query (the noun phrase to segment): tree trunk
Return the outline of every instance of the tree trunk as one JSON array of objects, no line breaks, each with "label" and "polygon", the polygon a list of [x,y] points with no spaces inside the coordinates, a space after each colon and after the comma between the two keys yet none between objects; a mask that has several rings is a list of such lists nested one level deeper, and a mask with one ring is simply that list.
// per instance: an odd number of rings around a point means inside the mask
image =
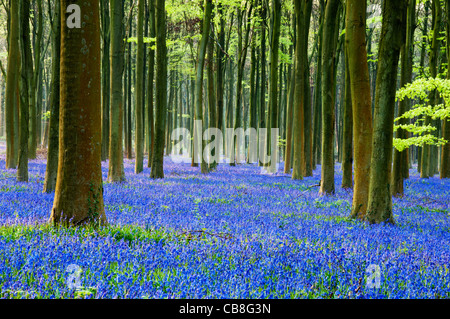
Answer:
[{"label": "tree trunk", "polygon": [[[127,121],[126,128],[126,151],[128,160],[133,158],[132,135],[132,97],[131,90],[132,86],[131,84],[133,76],[132,73],[132,60],[131,56],[132,46],[132,42],[128,43],[127,62],[127,69],[128,67],[127,76],[127,88],[126,86],[127,94],[127,108],[126,113],[127,111],[126,120]],[[130,19],[128,37],[132,37],[132,20],[130,16]]]},{"label": "tree trunk", "polygon": [[[430,74],[431,78],[437,78],[437,70],[438,58],[440,43],[440,39],[441,11],[440,0],[433,0],[433,5],[432,9],[433,15],[433,22],[432,41],[431,45],[429,62]],[[421,178],[428,178],[434,176],[434,171],[432,168],[432,145],[425,144],[422,149],[421,168]],[[437,91],[435,90],[430,93],[429,99],[432,106],[438,104],[438,98]],[[425,125],[432,125],[432,120],[430,116],[425,116]]]},{"label": "tree trunk", "polygon": [[321,147],[321,136],[320,132],[321,128],[322,94],[322,86],[321,82],[322,70],[322,54],[321,54],[323,46],[323,31],[324,9],[324,0],[320,0],[320,23],[317,38],[318,43],[317,66],[315,78],[315,84],[313,100],[313,145],[312,143],[313,150],[313,167],[320,163],[321,153],[320,151]]},{"label": "tree trunk", "polygon": [[8,53],[8,60],[6,84],[5,111],[6,133],[6,169],[15,169],[17,165],[16,146],[15,122],[16,106],[19,101],[17,98],[18,83],[20,68],[19,29],[20,31],[19,8],[19,1],[11,1],[10,6],[9,44]]},{"label": "tree trunk", "polygon": [[[266,30],[264,24],[261,24],[261,75],[260,102],[259,109],[260,107],[259,124],[259,129],[266,129],[267,124],[265,118],[266,118],[265,114],[266,110],[266,71]],[[267,14],[267,10],[266,6],[265,1],[262,1],[260,10],[260,14],[262,21],[265,21]],[[264,140],[263,141],[259,141],[258,146],[258,150],[260,154],[261,152],[260,148],[265,147]],[[260,158],[259,163],[259,167],[264,165]],[[260,137],[263,134],[259,134]]]},{"label": "tree trunk", "polygon": [[143,103],[144,59],[144,51],[143,34],[144,30],[143,26],[144,12],[144,0],[138,0],[138,14],[137,37],[137,52],[136,75],[135,107],[135,151],[136,155],[135,164],[135,173],[137,174],[143,172],[143,140],[144,142],[143,133]]},{"label": "tree trunk", "polygon": [[167,113],[166,113],[165,140],[166,149],[165,153],[166,155],[170,155],[172,150],[171,131],[172,127],[172,122],[173,116],[172,118],[173,108],[174,91],[175,85],[175,70],[172,69],[170,72],[169,81],[169,95],[167,107],[168,107]]},{"label": "tree trunk", "polygon": [[[440,178],[442,179],[446,178],[450,178],[450,118],[445,118],[442,125],[443,138],[449,142],[442,146],[441,155],[441,161]],[[450,40],[449,42],[450,36],[450,1],[447,0],[445,3],[446,5],[446,14],[447,22],[446,26],[447,40],[446,51],[447,49],[447,60],[450,61]],[[450,68],[447,71],[447,79],[450,79]]]},{"label": "tree trunk", "polygon": [[347,0],[346,19],[346,41],[351,87],[353,115],[354,159],[354,188],[351,217],[364,218],[367,208],[369,185],[367,178],[370,174],[370,159],[372,148],[372,112],[371,105],[370,84],[367,59],[366,42],[366,2],[358,0]]},{"label": "tree trunk", "polygon": [[53,207],[49,221],[55,225],[72,225],[76,226],[89,223],[95,225],[106,224],[106,216],[104,211],[101,162],[101,74],[99,3],[95,0],[87,0],[80,3],[82,28],[76,28],[70,29],[65,22],[65,13],[70,1],[62,0],[61,5],[62,30],[61,35],[61,51],[60,112],[59,159],[57,181]]},{"label": "tree trunk", "polygon": [[[148,158],[148,167],[151,167],[154,150],[155,133],[154,124],[154,79],[155,57],[155,50],[149,45],[149,64],[148,71],[147,108],[147,119],[148,123],[146,127],[148,132],[147,135],[148,141],[147,141],[149,153]],[[149,35],[152,39],[156,36],[155,25],[155,11],[154,0],[149,0]]]},{"label": "tree trunk", "polygon": [[106,161],[108,157],[110,143],[109,139],[110,129],[110,100],[111,96],[110,91],[110,51],[110,23],[109,0],[101,0],[100,3],[101,20],[102,28],[102,44],[103,42],[102,51],[102,157],[102,161]]},{"label": "tree trunk", "polygon": [[[238,8],[238,51],[236,93],[236,102],[234,111],[235,119],[234,125],[234,129],[236,130],[241,127],[241,114],[243,94],[243,82],[245,62],[247,54],[247,48],[249,36],[250,28],[250,17],[253,5],[251,4],[247,14],[247,26],[243,31],[242,26],[244,22],[245,11],[239,11],[242,9]],[[240,162],[240,146],[237,141],[237,136],[233,137],[233,142],[230,154],[230,165],[234,166],[237,162],[238,165]]]},{"label": "tree trunk", "polygon": [[224,132],[223,127],[224,97],[224,75],[225,65],[224,61],[225,31],[225,21],[223,9],[222,4],[218,2],[218,7],[219,21],[220,29],[218,35],[218,42],[216,48],[216,103],[217,113],[216,126],[222,133]]},{"label": "tree trunk", "polygon": [[305,142],[304,120],[305,102],[305,96],[308,92],[305,92],[305,81],[307,81],[304,75],[305,75],[308,62],[308,44],[309,24],[312,8],[312,0],[301,1],[299,0],[295,0],[296,23],[297,25],[296,36],[295,69],[294,113],[294,122],[293,126],[294,130],[294,158],[292,179],[302,179],[304,171],[303,166],[306,161],[302,157],[307,156],[303,153]]},{"label": "tree trunk", "polygon": [[[293,145],[292,146],[293,124],[293,105],[294,107],[293,101],[294,95],[295,79],[294,72],[295,66],[293,67],[290,65],[288,68],[288,79],[287,83],[288,87],[287,97],[286,124],[286,142],[285,159],[284,174],[290,174],[291,172],[292,163],[291,161]],[[293,45],[290,49],[291,57],[293,54]],[[293,25],[295,26],[295,21],[293,21]]]},{"label": "tree trunk", "polygon": [[[302,79],[303,77],[303,102],[304,112],[302,129],[303,133],[302,148],[303,155],[301,160],[302,172],[303,177],[309,177],[313,176],[312,153],[312,122],[313,118],[312,113],[310,80],[310,74],[308,53],[306,50],[304,53],[305,58]],[[304,41],[303,48],[308,49],[308,41],[310,25],[311,7],[307,7],[306,10],[305,30],[306,34],[302,41]]]},{"label": "tree trunk", "polygon": [[33,72],[32,58],[31,53],[29,20],[30,16],[30,4],[29,0],[21,0],[20,19],[21,24],[20,31],[20,53],[21,61],[20,84],[20,99],[19,103],[20,107],[19,128],[19,157],[17,173],[17,180],[20,182],[28,182],[28,148],[29,126],[29,118],[30,100],[31,84]]},{"label": "tree trunk", "polygon": [[61,20],[60,16],[61,12],[60,5],[60,0],[56,0],[54,7],[53,25],[52,40],[52,69],[51,90],[49,104],[50,114],[48,140],[47,162],[44,185],[44,192],[49,193],[55,191],[58,168],[59,146],[59,124],[60,102],[60,63],[61,27]]},{"label": "tree trunk", "polygon": [[[282,11],[281,4],[281,0],[272,0],[273,29],[272,34],[270,62],[270,80],[269,103],[270,124],[268,128],[267,144],[270,150],[271,159],[275,159],[276,163],[271,163],[268,171],[272,173],[276,173],[278,160],[278,145],[276,145],[275,149],[271,149],[271,139],[272,129],[279,129],[278,121],[279,107],[279,102],[277,94],[278,92],[278,62],[279,58],[280,36],[281,17]],[[265,153],[269,155],[269,152]]]},{"label": "tree trunk", "polygon": [[[406,26],[406,40],[401,50],[401,73],[400,88],[412,82],[413,61],[414,53],[414,40],[415,20],[416,0],[408,0],[408,4]],[[398,197],[404,196],[404,187],[405,169],[409,170],[408,149],[401,152],[394,150],[392,187],[392,195]],[[398,116],[400,116],[410,109],[410,100],[406,98],[398,103]],[[408,138],[408,133],[406,130],[398,129],[396,136],[396,138],[403,139]],[[398,124],[409,124],[409,119],[402,119]]]},{"label": "tree trunk", "polygon": [[[37,109],[36,139],[37,147],[39,148],[43,148],[42,141],[42,128],[43,106],[43,71],[41,67],[38,78],[37,99],[36,107]],[[43,65],[43,62],[41,62],[41,65]]]},{"label": "tree trunk", "polygon": [[348,58],[348,54],[344,48],[345,56],[345,89],[343,124],[343,139],[342,162],[342,172],[343,170],[342,188],[353,188],[352,174],[353,154],[353,123],[352,110],[351,89],[350,76],[349,71]]},{"label": "tree trunk", "polygon": [[[430,0],[426,0],[425,4],[424,2],[424,7],[425,11],[423,23],[423,31],[422,35],[420,60],[419,73],[420,76],[425,76],[425,72],[424,68],[425,64],[425,57],[427,52],[428,40],[428,27],[429,21],[428,23],[429,16]],[[420,174],[422,166],[422,165],[421,161],[423,148],[418,146],[417,151],[417,160],[418,162],[417,169]],[[420,119],[423,120],[423,118]]]},{"label": "tree trunk", "polygon": [[156,108],[155,137],[154,153],[152,161],[151,178],[155,179],[164,178],[163,164],[164,158],[164,137],[165,121],[167,98],[167,65],[166,32],[166,23],[165,0],[155,0],[155,20],[156,42],[156,81],[155,85],[156,89],[155,104]]},{"label": "tree trunk", "polygon": [[379,47],[376,90],[375,99],[374,123],[369,192],[369,197],[367,215],[366,219],[371,223],[377,223],[384,222],[395,223],[392,208],[392,197],[391,176],[395,101],[397,78],[397,73],[400,51],[403,41],[406,24],[404,10],[406,10],[406,1],[390,0],[385,0],[383,4],[383,23]]},{"label": "tree trunk", "polygon": [[36,36],[36,42],[34,48],[34,72],[33,69],[33,59],[30,47],[30,53],[28,58],[30,67],[28,68],[29,75],[29,126],[28,157],[35,160],[38,140],[37,137],[37,122],[41,120],[37,116],[37,90],[40,72],[41,56],[41,46],[43,35],[43,23],[42,0],[37,0],[36,2],[38,11],[37,14],[36,29],[37,27]]},{"label": "tree trunk", "polygon": [[323,35],[322,62],[322,134],[321,179],[320,194],[332,194],[335,192],[334,175],[334,148],[333,143],[335,132],[335,92],[336,88],[335,77],[336,52],[337,44],[335,35],[336,33],[335,29],[339,27],[337,24],[338,17],[337,13],[340,4],[340,0],[328,0],[326,5],[325,12]]},{"label": "tree trunk", "polygon": [[[215,46],[214,42],[210,40],[208,44],[208,80],[207,84],[208,90],[208,111],[209,115],[208,128],[214,128],[216,123],[216,108],[214,80],[214,46]],[[214,169],[218,165],[218,161],[210,161],[210,169]],[[211,155],[213,159],[216,159],[216,154],[219,150],[215,148],[211,151]],[[214,37],[214,31],[211,27],[210,36],[212,40]],[[181,98],[180,103],[181,105]]]},{"label": "tree trunk", "polygon": [[110,111],[109,161],[108,182],[120,182],[125,180],[123,164],[123,85],[124,60],[123,21],[123,6],[120,0],[111,0],[111,16],[110,33],[111,39],[110,62],[110,90],[111,94],[110,99]]},{"label": "tree trunk", "polygon": [[208,173],[208,167],[203,157],[203,151],[206,145],[203,139],[203,128],[197,124],[203,121],[203,114],[202,108],[203,104],[203,100],[202,96],[203,92],[203,74],[205,58],[208,40],[210,33],[210,25],[212,10],[212,0],[205,0],[205,5],[203,21],[202,37],[199,46],[196,74],[195,93],[195,118],[196,122],[194,132],[197,137],[196,144],[193,145],[196,147],[195,155],[199,160],[202,174]]}]

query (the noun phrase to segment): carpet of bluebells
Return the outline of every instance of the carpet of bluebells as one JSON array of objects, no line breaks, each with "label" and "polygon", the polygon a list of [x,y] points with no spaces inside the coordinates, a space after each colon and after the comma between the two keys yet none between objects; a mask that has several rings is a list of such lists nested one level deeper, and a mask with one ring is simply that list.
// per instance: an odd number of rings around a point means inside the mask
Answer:
[{"label": "carpet of bluebells", "polygon": [[421,180],[415,170],[411,168],[411,178],[406,181],[404,198],[394,200],[395,225],[370,225],[349,219],[352,192],[341,188],[341,168],[336,166],[336,195],[319,197],[320,166],[315,171],[313,176],[297,182],[284,174],[264,175],[256,165],[240,165],[236,167],[221,164],[212,174],[204,175],[188,164],[176,164],[167,158],[165,162],[165,180],[151,180],[148,167],[139,176],[133,173],[133,161],[125,161],[126,182],[118,184],[106,183],[107,162],[103,164],[105,211],[110,226],[100,229],[54,229],[46,224],[52,207],[53,195],[42,193],[46,161],[33,159],[29,165],[30,183],[17,183],[14,170],[5,170],[5,159],[0,156],[0,298],[450,298],[450,218],[449,213],[450,181],[436,178]]}]

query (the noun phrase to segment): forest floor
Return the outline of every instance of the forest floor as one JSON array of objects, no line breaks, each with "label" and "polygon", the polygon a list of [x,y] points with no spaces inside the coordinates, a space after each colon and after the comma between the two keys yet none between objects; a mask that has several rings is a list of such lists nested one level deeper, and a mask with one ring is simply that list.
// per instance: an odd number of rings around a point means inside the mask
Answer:
[{"label": "forest floor", "polygon": [[[134,161],[125,160],[126,182],[117,184],[104,183],[104,203],[109,226],[99,229],[54,229],[46,224],[52,207],[53,195],[42,193],[45,169],[45,160],[31,160],[29,166],[30,183],[16,183],[15,170],[5,170],[4,156],[0,156],[0,298],[293,298],[450,298],[450,217],[449,213],[450,181],[436,178],[421,179],[413,168],[405,186],[405,197],[393,200],[396,225],[372,225],[349,219],[352,195],[351,191],[341,189],[341,168],[336,166],[336,195],[319,197],[320,166],[314,172],[314,176],[295,182],[286,174],[264,175],[256,165],[220,166],[213,172],[205,176],[188,164],[175,164],[167,157],[165,163],[165,180],[151,180],[148,167],[139,176],[133,173]],[[105,181],[108,167],[106,161],[102,166]]]}]

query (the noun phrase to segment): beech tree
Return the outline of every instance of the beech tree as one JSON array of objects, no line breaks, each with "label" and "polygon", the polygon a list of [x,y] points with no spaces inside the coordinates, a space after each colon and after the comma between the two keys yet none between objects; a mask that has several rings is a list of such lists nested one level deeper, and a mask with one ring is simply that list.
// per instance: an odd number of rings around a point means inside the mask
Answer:
[{"label": "beech tree", "polygon": [[20,20],[21,24],[20,31],[20,55],[21,59],[20,76],[20,91],[19,106],[20,110],[19,125],[19,146],[17,178],[20,181],[28,182],[28,148],[30,108],[30,103],[32,99],[31,95],[33,94],[31,82],[33,77],[33,73],[32,56],[30,40],[30,25],[29,21],[30,15],[30,4],[29,0],[21,0],[20,5]]},{"label": "beech tree", "polygon": [[[41,56],[43,49],[42,43],[43,37],[43,11],[42,0],[30,1],[33,6],[33,20],[34,24],[33,37],[33,42],[28,34],[29,51],[27,71],[28,72],[29,92],[29,116],[28,157],[31,159],[35,159],[36,155],[38,140],[37,128],[40,121],[38,117],[38,106],[39,102],[37,101],[39,76],[41,72],[41,67],[42,61]],[[34,52],[32,52],[31,46],[33,46]]]},{"label": "beech tree", "polygon": [[12,169],[17,167],[17,150],[15,129],[17,122],[15,114],[16,112],[18,100],[17,95],[20,67],[19,31],[20,30],[19,9],[19,1],[11,1],[10,10],[9,39],[8,62],[6,83],[5,102],[6,149],[6,169]]},{"label": "beech tree", "polygon": [[[244,9],[238,7],[237,10],[238,44],[237,49],[238,54],[237,59],[237,71],[236,94],[234,113],[235,117],[234,126],[235,130],[241,127],[241,121],[243,90],[243,86],[244,68],[247,56],[249,37],[251,26],[250,22],[253,5],[252,1],[246,1]],[[240,163],[240,146],[237,142],[237,137],[234,135],[230,151],[230,165],[233,166]],[[246,21],[246,26],[243,28],[244,21]]]},{"label": "beech tree", "polygon": [[[432,21],[433,25],[432,34],[429,62],[430,78],[436,78],[438,73],[438,59],[440,43],[441,15],[441,7],[440,0],[433,0],[432,5]],[[428,178],[434,176],[435,172],[432,163],[434,160],[433,153],[434,155],[434,146],[427,144],[425,144],[422,149],[421,158],[421,167],[420,171],[421,175],[421,178]],[[436,90],[430,92],[430,105],[438,105],[439,97]],[[425,125],[432,125],[432,120],[430,116],[425,116]]]},{"label": "beech tree", "polygon": [[[278,89],[278,63],[279,59],[280,37],[281,13],[281,0],[272,0],[272,8],[273,24],[270,57],[270,77],[269,100],[268,126],[267,147],[270,151],[265,154],[271,154],[271,158],[277,160],[278,156],[277,147],[275,149],[271,149],[271,130],[279,128],[278,121],[279,112]],[[277,166],[271,163],[269,172],[275,173]]]},{"label": "beech tree", "polygon": [[351,217],[364,218],[367,208],[369,189],[366,177],[370,176],[370,162],[372,147],[372,118],[370,86],[366,44],[366,5],[365,1],[355,0],[347,0],[346,15],[346,48],[348,55],[348,64],[349,68],[353,115],[354,162],[354,182],[352,208]]},{"label": "beech tree", "polygon": [[305,76],[307,71],[308,53],[308,41],[309,29],[312,6],[312,0],[304,0],[306,1],[294,0],[296,19],[296,39],[295,62],[295,78],[294,107],[294,122],[293,126],[294,132],[294,136],[293,140],[294,146],[294,157],[292,179],[302,179],[304,174],[305,161],[306,161],[302,147],[305,143],[304,114],[305,108],[305,104],[307,100],[306,94],[308,94],[305,89],[307,80]]},{"label": "beech tree", "polygon": [[[446,178],[450,178],[450,117],[443,120],[442,130],[443,132],[443,138],[448,141],[442,148],[441,155],[441,164],[440,177],[441,179]],[[447,40],[446,44],[447,60],[450,61],[450,41],[447,39],[450,39],[450,1],[446,0],[445,4],[447,24],[446,25],[446,34]],[[450,68],[448,68],[447,73],[447,79],[450,79]]]},{"label": "beech tree", "polygon": [[54,192],[56,185],[58,167],[59,141],[59,126],[60,92],[60,56],[61,34],[61,19],[60,0],[55,0],[53,14],[53,18],[51,19],[52,35],[52,58],[51,91],[49,100],[50,118],[48,138],[47,162],[44,185],[44,192],[49,193]]},{"label": "beech tree", "polygon": [[[414,50],[414,33],[416,21],[416,0],[408,0],[405,41],[401,49],[401,72],[400,87],[404,87],[406,84],[411,83],[412,79]],[[409,171],[409,154],[408,149],[401,152],[395,149],[394,153],[392,179],[392,194],[395,196],[403,196],[404,192],[404,180],[407,176]],[[410,109],[411,99],[404,99],[398,103],[398,115],[400,116]],[[408,138],[408,132],[400,128],[397,132],[396,138],[403,139]],[[408,124],[408,120],[404,119],[398,123],[401,124]]]},{"label": "beech tree", "polygon": [[124,58],[123,25],[123,5],[120,0],[111,0],[111,16],[110,33],[111,37],[110,66],[110,84],[111,88],[110,105],[110,125],[109,140],[110,144],[109,149],[109,163],[108,180],[111,182],[119,182],[125,179],[123,164],[123,84]]},{"label": "beech tree", "polygon": [[110,39],[111,35],[110,26],[110,0],[101,0],[100,3],[101,36],[102,48],[101,52],[102,54],[102,67],[101,71],[102,77],[101,81],[102,85],[102,161],[104,161],[108,158],[110,142],[109,140],[110,128],[110,96],[111,92],[110,87]]},{"label": "beech tree", "polygon": [[345,53],[345,89],[344,87],[345,93],[344,107],[343,130],[343,139],[342,162],[342,188],[353,188],[353,180],[352,178],[353,174],[352,170],[353,164],[353,122],[351,92],[350,74],[348,62],[348,53],[346,48],[344,49]]},{"label": "beech tree", "polygon": [[334,177],[334,153],[333,140],[335,132],[335,91],[336,83],[335,71],[337,40],[335,36],[336,32],[338,17],[336,13],[340,4],[340,0],[328,0],[326,5],[323,35],[322,62],[322,141],[321,180],[320,193],[325,194],[331,194],[335,192]]},{"label": "beech tree", "polygon": [[[60,129],[58,175],[53,206],[50,218],[50,222],[56,225],[63,225],[106,224],[106,216],[104,210],[101,164],[101,74],[99,2],[95,0],[87,0],[79,3],[81,11],[81,28],[69,28],[62,14],[63,22],[61,26]],[[61,0],[61,12],[65,12],[72,1],[66,0]]]},{"label": "beech tree", "polygon": [[[155,59],[155,51],[152,46],[149,49],[148,67],[147,96],[147,123],[146,127],[147,131],[147,137],[148,159],[148,167],[151,167],[152,161],[152,157],[154,150],[155,135],[154,116],[154,81]],[[154,39],[156,34],[155,27],[155,8],[154,4],[155,0],[149,0],[148,6],[149,14],[149,36]]]},{"label": "beech tree", "polygon": [[386,222],[395,223],[392,208],[392,193],[391,178],[393,139],[394,116],[397,74],[400,51],[403,41],[406,26],[404,10],[406,9],[406,0],[385,0],[383,4],[383,20],[378,58],[378,69],[375,102],[373,135],[369,192],[367,214],[366,218],[369,222],[374,223]]},{"label": "beech tree", "polygon": [[138,0],[138,14],[137,37],[137,51],[136,74],[135,113],[135,129],[136,127],[135,136],[135,148],[136,152],[135,167],[135,173],[141,173],[143,170],[143,150],[144,146],[143,129],[143,101],[144,71],[143,73],[144,65],[144,51],[143,34],[144,4],[144,0]]},{"label": "beech tree", "polygon": [[155,129],[155,140],[154,151],[152,154],[152,161],[151,178],[155,179],[164,177],[163,165],[164,157],[165,117],[167,98],[167,62],[166,57],[167,53],[166,44],[166,23],[165,0],[155,0],[155,20],[156,42],[156,81],[155,85],[156,89],[155,104],[156,108]]},{"label": "beech tree", "polygon": [[[210,34],[210,25],[212,10],[212,0],[205,0],[203,22],[202,37],[200,41],[198,55],[196,70],[195,95],[195,119],[199,124],[199,121],[203,121],[203,88],[204,66],[208,41]],[[203,138],[203,131],[202,127],[195,125],[194,133],[197,137],[194,152],[196,152],[200,162],[201,173],[208,173],[208,166],[204,159],[203,154],[206,144]]]}]

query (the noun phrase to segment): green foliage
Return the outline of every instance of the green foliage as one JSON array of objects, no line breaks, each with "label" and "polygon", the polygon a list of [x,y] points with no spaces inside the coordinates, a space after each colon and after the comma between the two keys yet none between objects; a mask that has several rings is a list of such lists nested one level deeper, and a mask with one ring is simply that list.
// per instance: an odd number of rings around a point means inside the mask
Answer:
[{"label": "green foliage", "polygon": [[[393,130],[403,129],[415,135],[407,139],[402,139],[394,138],[394,146],[397,150],[402,151],[413,145],[422,146],[426,144],[433,145],[444,145],[447,141],[430,134],[437,129],[430,125],[424,125],[424,120],[419,118],[427,116],[434,120],[438,119],[442,120],[446,118],[450,117],[450,80],[439,78],[421,78],[405,86],[397,91],[397,101],[402,101],[405,99],[418,99],[424,102],[416,104],[407,112],[395,119],[396,123],[403,119],[416,119],[413,124],[395,124]],[[444,99],[444,104],[430,105],[430,93],[437,92]]]},{"label": "green foliage", "polygon": [[203,16],[203,12],[201,7],[202,1],[180,0],[170,0],[166,2],[166,10],[169,20],[174,23],[179,23],[189,19],[194,19],[196,18],[201,19]]},{"label": "green foliage", "polygon": [[143,228],[135,225],[119,225],[100,227],[95,227],[92,225],[88,225],[84,228],[55,228],[49,224],[41,224],[37,225],[16,225],[12,226],[6,225],[0,226],[0,239],[7,241],[14,241],[22,238],[30,241],[37,233],[42,237],[45,236],[61,236],[65,235],[74,236],[78,236],[82,240],[86,240],[97,237],[105,238],[107,237],[112,238],[116,241],[125,241],[130,247],[137,242],[147,241],[164,242],[167,240],[174,240],[175,234],[173,230],[147,228]]},{"label": "green foliage", "polygon": [[51,115],[51,112],[49,111],[46,112],[42,114],[42,119],[45,120],[49,120]]}]

